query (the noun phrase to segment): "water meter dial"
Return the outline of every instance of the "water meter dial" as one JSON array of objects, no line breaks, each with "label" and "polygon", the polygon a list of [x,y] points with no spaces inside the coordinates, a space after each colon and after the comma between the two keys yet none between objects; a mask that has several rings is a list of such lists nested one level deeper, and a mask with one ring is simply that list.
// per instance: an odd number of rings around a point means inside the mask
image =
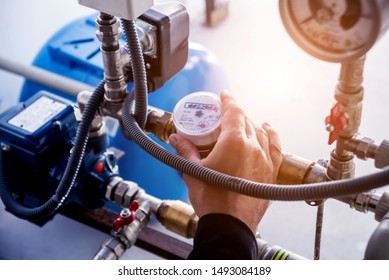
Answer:
[{"label": "water meter dial", "polygon": [[200,153],[208,153],[215,144],[220,133],[221,115],[221,103],[220,98],[217,94],[209,92],[195,92],[184,97],[178,102],[173,111],[173,120],[177,133],[194,143],[198,148]]}]

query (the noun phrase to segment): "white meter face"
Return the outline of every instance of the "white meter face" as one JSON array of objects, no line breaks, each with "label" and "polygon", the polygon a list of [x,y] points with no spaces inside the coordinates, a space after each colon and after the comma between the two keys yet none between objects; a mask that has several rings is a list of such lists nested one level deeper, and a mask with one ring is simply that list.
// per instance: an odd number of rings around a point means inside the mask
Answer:
[{"label": "white meter face", "polygon": [[[381,29],[381,15],[379,8],[381,1],[367,0],[280,0],[280,11],[285,26],[292,38],[306,51],[312,55],[321,59],[334,62],[343,62],[355,59],[365,54],[379,37]],[[383,1],[383,5],[388,6]]]},{"label": "white meter face", "polygon": [[205,146],[216,142],[219,133],[221,120],[221,102],[219,96],[213,93],[207,92],[196,92],[186,96],[178,102],[173,111],[173,120],[178,134],[180,134],[193,142],[196,146]]}]

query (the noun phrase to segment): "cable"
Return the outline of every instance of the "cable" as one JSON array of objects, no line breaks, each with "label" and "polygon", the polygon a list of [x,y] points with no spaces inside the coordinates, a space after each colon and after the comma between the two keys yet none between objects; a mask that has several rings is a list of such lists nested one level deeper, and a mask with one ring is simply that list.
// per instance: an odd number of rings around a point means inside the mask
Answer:
[{"label": "cable", "polygon": [[13,196],[6,181],[6,177],[4,173],[5,164],[4,159],[3,150],[0,150],[0,196],[7,210],[19,218],[29,220],[39,220],[49,216],[59,209],[65,201],[73,187],[75,181],[81,164],[87,143],[90,126],[95,116],[96,112],[104,98],[104,86],[105,82],[104,80],[99,83],[84,110],[83,113],[81,122],[78,127],[74,145],[67,165],[56,192],[51,198],[42,205],[35,208],[28,208],[18,203]]}]

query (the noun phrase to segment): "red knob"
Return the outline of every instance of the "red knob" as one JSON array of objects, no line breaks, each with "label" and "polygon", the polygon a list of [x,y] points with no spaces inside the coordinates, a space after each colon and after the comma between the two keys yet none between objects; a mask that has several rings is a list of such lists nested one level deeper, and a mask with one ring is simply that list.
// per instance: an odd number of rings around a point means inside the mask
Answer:
[{"label": "red knob", "polygon": [[327,129],[330,133],[328,143],[331,144],[337,140],[341,131],[342,131],[347,127],[348,123],[348,121],[344,114],[341,110],[341,105],[338,103],[336,103],[331,110],[331,114],[330,115],[326,117],[325,121]]},{"label": "red knob", "polygon": [[96,164],[95,168],[96,172],[96,173],[100,174],[101,173],[104,171],[104,163],[100,161]]}]

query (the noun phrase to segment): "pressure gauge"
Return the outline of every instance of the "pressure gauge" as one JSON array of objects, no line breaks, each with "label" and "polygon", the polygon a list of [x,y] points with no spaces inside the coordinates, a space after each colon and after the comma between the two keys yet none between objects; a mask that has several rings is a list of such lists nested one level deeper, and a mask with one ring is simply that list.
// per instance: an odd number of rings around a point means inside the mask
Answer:
[{"label": "pressure gauge", "polygon": [[322,60],[333,62],[347,62],[358,58],[362,56],[373,46],[377,39],[385,33],[389,26],[389,1],[385,0],[279,0],[281,18],[289,34],[300,47],[310,54]]},{"label": "pressure gauge", "polygon": [[221,115],[221,102],[219,97],[217,94],[209,92],[195,92],[184,97],[178,102],[173,111],[173,120],[177,133],[185,137],[198,147],[200,153],[206,153],[210,151],[216,142],[220,133]]}]

